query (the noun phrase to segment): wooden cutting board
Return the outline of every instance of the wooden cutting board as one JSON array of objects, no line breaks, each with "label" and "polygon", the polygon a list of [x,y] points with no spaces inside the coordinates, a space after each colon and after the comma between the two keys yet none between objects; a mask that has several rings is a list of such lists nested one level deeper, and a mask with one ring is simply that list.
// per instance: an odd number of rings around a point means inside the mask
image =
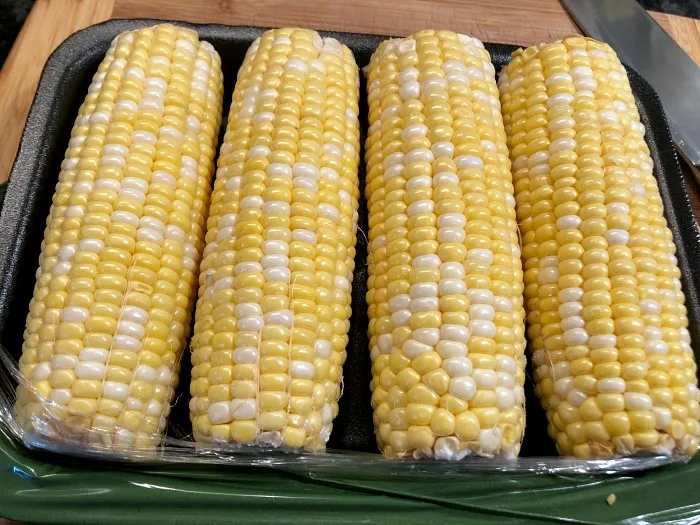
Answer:
[{"label": "wooden cutting board", "polygon": [[[0,74],[0,121],[3,125],[3,140],[0,149],[0,183],[6,179],[10,171],[28,112],[46,59],[58,45],[75,31],[112,18],[152,18],[193,22],[270,27],[295,26],[338,31],[396,35],[405,35],[423,28],[449,29],[469,34],[484,41],[525,45],[548,42],[579,31],[557,0],[518,0],[515,7],[508,2],[494,2],[486,0],[404,0],[399,3],[383,0],[106,0],[37,0]],[[700,65],[700,21],[661,13],[651,14],[695,61]],[[700,217],[700,193],[694,182],[691,188],[696,218]]]}]

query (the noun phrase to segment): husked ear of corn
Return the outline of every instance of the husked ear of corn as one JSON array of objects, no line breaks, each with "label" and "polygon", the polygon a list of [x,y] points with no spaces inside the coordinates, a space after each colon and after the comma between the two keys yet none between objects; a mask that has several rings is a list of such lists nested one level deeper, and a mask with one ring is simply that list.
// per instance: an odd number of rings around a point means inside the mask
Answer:
[{"label": "husked ear of corn", "polygon": [[351,50],[334,40],[303,29],[279,29],[266,32],[250,47],[238,75],[214,187],[203,261],[192,348],[191,417],[195,439],[200,442],[247,444],[251,443],[309,449],[325,448],[337,411],[348,334],[358,212],[359,125],[358,120],[359,74]]},{"label": "husked ear of corn", "polygon": [[369,130],[366,145],[367,178],[366,193],[369,210],[368,294],[374,418],[378,446],[385,455],[460,459],[471,454],[512,457],[518,454],[524,429],[524,311],[522,303],[523,281],[509,159],[494,73],[488,52],[478,40],[451,32],[426,30],[407,38],[383,42],[371,58],[368,74]]},{"label": "husked ear of corn", "polygon": [[513,164],[518,219],[522,234],[528,328],[537,392],[548,415],[549,431],[561,454],[587,458],[604,458],[647,450],[662,454],[692,454],[698,449],[700,408],[694,359],[672,235],[667,226],[651,159],[625,70],[610,46],[587,38],[573,37],[555,43],[516,51],[499,79],[504,118]]},{"label": "husked ear of corn", "polygon": [[168,24],[121,34],[113,42],[91,84],[72,131],[46,227],[35,288],[26,327],[20,371],[32,388],[19,387],[16,410],[20,425],[29,429],[50,415],[78,427],[99,432],[99,442],[118,448],[153,446],[163,433],[177,379],[179,360],[188,335],[213,170],[213,161],[221,116],[223,87],[219,56],[210,44],[199,41],[196,32]]}]

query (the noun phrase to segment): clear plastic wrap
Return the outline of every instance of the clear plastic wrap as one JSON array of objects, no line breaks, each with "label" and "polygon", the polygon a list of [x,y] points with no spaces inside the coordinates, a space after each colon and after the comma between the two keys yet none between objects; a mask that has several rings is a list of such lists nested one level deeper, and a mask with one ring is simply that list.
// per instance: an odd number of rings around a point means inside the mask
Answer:
[{"label": "clear plastic wrap", "polygon": [[[536,471],[464,470],[472,461],[456,463],[420,462],[422,470],[413,475],[405,462],[381,459],[370,464],[363,461],[363,455],[328,453],[310,463],[301,455],[296,464],[271,461],[255,464],[245,461],[204,465],[200,463],[158,461],[114,464],[99,456],[72,458],[18,445],[6,431],[0,435],[0,503],[5,517],[23,522],[112,523],[117,512],[121,523],[195,521],[226,524],[235,516],[237,520],[272,523],[284,519],[313,520],[352,523],[369,518],[397,524],[435,522],[460,523],[471,520],[481,523],[510,524],[563,521],[582,525],[618,523],[640,524],[663,523],[690,525],[697,521],[696,481],[700,471],[700,461],[637,473],[572,475],[568,472],[543,474]],[[457,467],[459,475],[444,475]]]},{"label": "clear plastic wrap", "polygon": [[[331,438],[327,452],[300,452],[289,449],[228,444],[194,443],[188,418],[170,418],[163,440],[150,450],[127,446],[115,449],[98,430],[87,430],[56,417],[51,409],[56,407],[20,375],[16,360],[17,349],[2,350],[0,414],[7,439],[2,442],[3,451],[12,458],[14,474],[28,480],[43,480],[51,475],[50,471],[33,464],[33,453],[50,465],[81,457],[86,479],[95,480],[101,467],[109,465],[122,473],[118,483],[132,484],[145,493],[163,494],[169,491],[183,493],[183,502],[198,497],[215,499],[213,492],[196,486],[196,481],[220,481],[222,476],[230,478],[220,467],[227,466],[239,468],[244,478],[264,484],[269,482],[267,469],[280,470],[290,491],[299,489],[290,479],[299,477],[324,486],[323,496],[331,498],[338,491],[366,491],[400,505],[407,499],[423,505],[439,505],[478,515],[493,514],[500,523],[526,515],[515,505],[507,506],[477,500],[509,495],[517,500],[518,495],[537,489],[570,496],[585,487],[597,496],[605,492],[603,499],[613,492],[605,486],[624,482],[636,472],[690,461],[684,456],[638,456],[604,460],[570,459],[539,453],[549,441],[545,424],[538,420],[539,408],[535,400],[528,398],[528,417],[532,415],[526,433],[531,435],[530,451],[518,458],[467,457],[461,461],[447,462],[408,458],[388,459],[375,452],[370,417],[364,417],[368,407],[363,392],[367,392],[371,374],[363,355],[368,354],[367,319],[363,301],[366,290],[366,245],[360,235],[352,293],[355,312],[351,321],[348,360],[353,363],[345,375],[344,396],[340,401],[340,413],[362,414],[358,432],[365,439],[360,444]],[[21,384],[45,409],[31,416],[31,432],[15,418],[15,387]],[[663,515],[664,511],[650,502],[645,519],[632,509],[626,511],[625,518],[642,520]],[[189,395],[185,392],[175,398],[171,413],[188,411]],[[692,474],[689,470],[661,469],[651,474],[663,479],[668,471],[686,479]],[[532,515],[558,514],[554,502],[547,510],[536,502]],[[572,519],[584,519],[587,508],[579,504],[570,514]],[[360,213],[360,228],[368,232],[366,213]],[[688,517],[678,514],[673,517],[681,523]],[[30,454],[18,447],[20,442],[30,449]],[[40,450],[57,453],[53,455],[39,455]],[[267,488],[259,486],[259,494],[267,494]],[[182,478],[192,485],[177,485]],[[532,387],[525,378],[525,389]],[[360,201],[360,209],[365,210],[365,203]],[[17,328],[5,325],[5,331]],[[697,462],[693,462],[692,469],[697,470]],[[170,502],[174,509],[180,504]],[[484,479],[490,481],[481,488]]]},{"label": "clear plastic wrap", "polygon": [[525,472],[563,475],[576,474],[608,474],[621,475],[689,461],[687,456],[640,455],[631,457],[597,460],[551,457],[519,457],[514,459],[473,456],[460,461],[437,461],[407,458],[388,458],[376,453],[330,449],[324,452],[301,451],[282,447],[267,447],[258,445],[212,444],[196,443],[189,432],[183,435],[172,421],[167,432],[158,445],[150,449],[127,447],[117,449],[105,440],[105,436],[100,430],[87,430],[83,427],[70,424],[52,414],[50,408],[56,408],[55,403],[41,398],[37,392],[32,392],[46,410],[33,416],[31,423],[33,431],[29,431],[18,424],[14,415],[15,383],[21,384],[31,391],[31,385],[19,373],[16,363],[4,348],[0,348],[0,383],[1,387],[0,408],[2,424],[12,436],[31,449],[44,450],[73,457],[135,464],[171,463],[270,467],[313,475],[338,469],[349,474],[373,472],[379,476],[415,477],[429,474],[444,476],[462,476],[468,473],[497,472]]}]

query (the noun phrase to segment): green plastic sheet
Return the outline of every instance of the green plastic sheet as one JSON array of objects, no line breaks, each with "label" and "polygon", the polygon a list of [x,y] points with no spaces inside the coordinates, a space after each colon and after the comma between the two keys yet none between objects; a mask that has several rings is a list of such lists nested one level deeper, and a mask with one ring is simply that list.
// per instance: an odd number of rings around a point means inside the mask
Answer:
[{"label": "green plastic sheet", "polygon": [[[76,460],[60,455],[28,450],[4,432],[0,437],[0,515],[9,519],[32,523],[105,524],[282,523],[290,522],[347,523],[478,523],[503,525],[533,523],[601,524],[696,523],[700,520],[700,499],[696,485],[700,479],[700,459],[631,475],[579,475],[563,476],[529,473],[473,473],[459,478],[382,476],[376,468],[366,474],[304,472],[258,467],[252,468],[177,464],[129,465],[97,461]],[[606,499],[615,494],[615,503],[611,506]]]}]

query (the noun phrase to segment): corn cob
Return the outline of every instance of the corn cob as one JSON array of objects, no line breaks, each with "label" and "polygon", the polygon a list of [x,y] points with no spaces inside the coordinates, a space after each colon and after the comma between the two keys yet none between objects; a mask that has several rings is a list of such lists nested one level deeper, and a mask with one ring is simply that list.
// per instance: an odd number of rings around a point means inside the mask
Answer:
[{"label": "corn cob", "polygon": [[121,34],[115,39],[97,71],[73,128],[45,230],[36,285],[26,325],[20,370],[31,388],[19,387],[16,410],[20,424],[28,429],[53,416],[83,429],[99,431],[83,437],[119,448],[152,446],[162,435],[177,379],[179,359],[188,335],[213,170],[213,160],[221,117],[223,85],[219,57],[210,44],[199,41],[196,32],[166,24]]},{"label": "corn cob", "polygon": [[526,303],[536,389],[549,418],[549,431],[561,454],[585,458],[624,455],[646,450],[664,454],[694,454],[700,434],[697,380],[673,239],[665,220],[648,147],[625,70],[609,45],[573,36],[561,42],[516,51],[499,78],[504,117],[513,165],[518,218],[523,238]]},{"label": "corn cob", "polygon": [[422,31],[409,38],[384,42],[372,56],[368,73],[369,129],[366,146],[367,177],[366,194],[369,210],[370,241],[368,295],[374,419],[378,446],[385,455],[460,459],[469,454],[517,456],[524,429],[524,312],[522,302],[523,280],[509,160],[493,67],[488,53],[479,40],[445,31]]},{"label": "corn cob", "polygon": [[269,30],[251,46],[239,71],[213,192],[203,261],[192,349],[191,416],[195,439],[202,442],[279,445],[292,448],[323,449],[336,416],[349,327],[351,288],[357,230],[359,142],[358,112],[359,76],[351,51],[339,42],[302,29]]}]

